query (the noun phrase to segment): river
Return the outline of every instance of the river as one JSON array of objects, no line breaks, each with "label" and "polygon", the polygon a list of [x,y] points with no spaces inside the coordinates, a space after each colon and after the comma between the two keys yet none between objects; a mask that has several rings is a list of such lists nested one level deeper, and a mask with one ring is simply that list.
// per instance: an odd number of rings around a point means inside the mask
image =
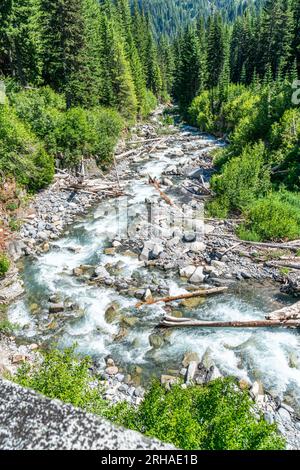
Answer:
[{"label": "river", "polygon": [[[126,210],[122,211],[122,201],[113,199],[102,202],[66,230],[59,240],[52,243],[50,251],[35,259],[28,257],[23,261],[22,274],[26,295],[9,308],[9,319],[21,326],[19,336],[37,341],[56,343],[61,347],[77,343],[77,348],[81,353],[88,354],[104,366],[103,358],[109,354],[127,371],[133,373],[134,366],[142,367],[142,381],[146,381],[153,375],[157,376],[179,367],[184,353],[188,351],[198,352],[200,358],[207,350],[215,363],[223,374],[232,374],[240,378],[259,379],[268,391],[285,399],[289,403],[300,408],[300,372],[299,335],[295,330],[273,329],[242,330],[228,329],[182,329],[169,331],[161,347],[154,349],[150,346],[149,339],[164,312],[162,304],[135,309],[137,298],[121,294],[111,286],[95,285],[73,275],[73,269],[81,265],[117,265],[117,274],[129,280],[132,275],[164,287],[172,295],[185,288],[185,282],[174,271],[166,272],[144,267],[144,263],[126,251],[117,252],[113,255],[105,254],[105,250],[117,236],[123,240],[128,230],[128,213],[131,225],[146,210],[145,199],[159,199],[158,193],[148,182],[148,175],[159,178],[166,168],[185,158],[181,156],[170,156],[169,144],[165,149],[158,149],[149,156],[132,163],[130,169],[135,178],[121,178],[126,192]],[[277,287],[257,285],[245,282],[242,286],[238,283],[235,291],[203,301],[193,307],[178,306],[185,316],[191,316],[205,320],[234,320],[259,319],[272,309],[278,291]],[[195,154],[213,143],[212,149],[223,144],[209,136],[205,136],[182,126],[171,139],[170,144],[174,149],[184,150],[185,136],[193,138]],[[54,294],[79,306],[80,315],[49,315],[49,297]],[[117,303],[123,317],[135,318],[131,324],[127,324],[126,333],[119,341],[114,340],[120,329],[120,320],[109,324],[105,319],[105,312],[112,302]],[[172,194],[175,200],[181,200],[175,184]],[[190,153],[186,160],[193,158]]]}]

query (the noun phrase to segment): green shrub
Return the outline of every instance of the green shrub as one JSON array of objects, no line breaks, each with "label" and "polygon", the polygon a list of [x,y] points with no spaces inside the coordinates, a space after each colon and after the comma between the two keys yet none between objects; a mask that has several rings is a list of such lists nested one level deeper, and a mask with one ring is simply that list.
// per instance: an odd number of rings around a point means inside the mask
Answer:
[{"label": "green shrub", "polygon": [[167,391],[158,382],[154,382],[141,405],[135,414],[129,414],[128,419],[124,424],[146,434],[148,436],[155,437],[163,441],[172,443],[179,448],[189,450],[197,449],[206,450],[249,450],[284,449],[284,441],[276,432],[276,426],[266,423],[261,416],[258,422],[251,410],[253,403],[247,393],[239,390],[233,379],[227,378],[214,381],[205,386],[193,386],[183,390],[180,385],[172,387],[171,391]]},{"label": "green shrub", "polygon": [[19,325],[11,323],[9,320],[0,320],[0,333],[7,335],[12,335],[15,331],[15,330],[19,328]]},{"label": "green shrub", "polygon": [[91,110],[88,114],[88,122],[91,127],[91,131],[90,135],[91,141],[91,153],[97,159],[97,163],[101,166],[105,166],[111,162],[113,156],[114,150],[125,124],[123,119],[119,113],[112,109],[99,107]]},{"label": "green shrub", "polygon": [[[103,390],[98,380],[91,376],[90,371],[92,364],[89,357],[83,358],[74,353],[74,347],[61,351],[56,349],[48,352],[43,352],[43,361],[41,365],[33,367],[25,362],[18,370],[16,376],[10,378],[25,387],[33,389],[50,398],[59,399],[74,406],[116,421],[120,421],[127,409],[127,405],[123,404],[111,407],[108,401],[103,400]],[[93,388],[88,385],[92,382],[98,382],[98,386]]]},{"label": "green shrub", "polygon": [[31,388],[51,398],[56,398],[107,418],[115,422],[170,443],[184,449],[282,449],[285,443],[276,433],[276,426],[267,424],[261,417],[258,422],[251,411],[253,404],[247,393],[239,390],[232,379],[220,379],[202,387],[194,386],[184,390],[178,385],[168,391],[157,382],[153,383],[141,405],[137,410],[125,403],[113,406],[102,398],[103,391],[99,383],[94,389],[88,385],[98,380],[90,374],[91,363],[89,358],[82,358],[76,355],[73,347],[63,351],[54,350],[44,353],[44,360],[40,366],[33,367],[25,363],[11,379],[25,387]]},{"label": "green shrub", "polygon": [[263,143],[259,142],[253,146],[247,146],[244,150],[240,157],[233,158],[223,166],[221,175],[217,175],[212,178],[212,189],[216,192],[217,198],[228,201],[228,206],[233,209],[243,210],[258,197],[266,193],[270,187],[270,174],[264,162],[265,148]]},{"label": "green shrub", "polygon": [[[300,237],[300,212],[298,207],[290,202],[288,193],[284,192],[272,193],[266,197],[255,202],[246,212],[247,218],[246,228],[249,228],[253,232],[262,240],[267,240],[294,239]],[[300,198],[298,195],[298,204],[300,204]]]},{"label": "green shrub", "polygon": [[10,262],[6,255],[0,253],[0,276],[4,276],[8,271],[10,267]]},{"label": "green shrub", "polygon": [[153,93],[149,90],[146,90],[143,102],[141,106],[141,117],[145,118],[150,115],[152,111],[156,108],[158,103],[157,99]]},{"label": "green shrub", "polygon": [[125,124],[118,111],[98,107],[87,111],[82,108],[71,108],[66,113],[62,114],[60,123],[57,129],[57,142],[58,150],[63,156],[63,162],[65,166],[73,166],[79,163],[81,158],[90,157],[95,157],[99,165],[105,165],[110,162],[116,143]]},{"label": "green shrub", "polygon": [[191,124],[195,126],[198,126],[201,131],[214,131],[214,122],[215,118],[211,110],[211,100],[209,91],[204,91],[198,96],[194,99],[190,107],[188,112]]},{"label": "green shrub", "polygon": [[12,106],[7,104],[0,106],[0,169],[5,175],[14,176],[18,183],[25,186],[30,190],[37,190],[43,188],[52,181],[54,173],[54,160],[45,151],[43,146],[36,137],[24,124],[17,116]]}]

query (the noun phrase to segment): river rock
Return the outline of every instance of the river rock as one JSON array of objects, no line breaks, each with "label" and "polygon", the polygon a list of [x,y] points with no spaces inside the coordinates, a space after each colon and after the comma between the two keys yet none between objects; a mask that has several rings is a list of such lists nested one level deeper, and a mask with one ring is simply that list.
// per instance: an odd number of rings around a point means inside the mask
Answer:
[{"label": "river rock", "polygon": [[114,303],[110,305],[105,312],[105,319],[107,323],[112,323],[120,319],[121,317],[119,309],[119,306],[115,303]]},{"label": "river rock", "polygon": [[111,376],[113,376],[117,375],[119,370],[117,366],[110,366],[105,369],[105,373]]},{"label": "river rock", "polygon": [[197,267],[193,274],[190,278],[189,281],[190,283],[199,284],[203,283],[205,279],[205,275],[203,273],[203,268],[204,267],[200,266],[198,267]]},{"label": "river rock", "polygon": [[102,280],[108,278],[110,278],[110,274],[109,273],[104,266],[100,266],[96,268],[94,272],[97,279]]},{"label": "river rock", "polygon": [[264,394],[263,386],[261,382],[259,381],[255,381],[252,385],[252,386],[250,390],[250,395],[255,399],[257,399],[257,397]]},{"label": "river rock", "polygon": [[191,361],[189,364],[187,369],[186,382],[189,383],[193,381],[196,371],[197,371],[198,363],[197,361]]},{"label": "river rock", "polygon": [[188,278],[188,279],[192,276],[196,269],[196,267],[192,265],[188,265],[180,269],[180,276],[183,277]]},{"label": "river rock", "polygon": [[154,260],[158,259],[161,254],[162,253],[164,249],[162,245],[156,244],[155,243],[152,249],[149,253],[148,256],[149,260]]},{"label": "river rock", "polygon": [[198,241],[195,241],[189,245],[189,251],[193,252],[194,253],[200,253],[206,250],[206,244],[202,242]]},{"label": "river rock", "polygon": [[6,304],[10,303],[15,300],[19,297],[24,293],[24,289],[22,284],[21,281],[17,280],[18,281],[13,281],[10,285],[0,288],[0,302]]},{"label": "river rock", "polygon": [[125,325],[129,327],[133,327],[138,321],[138,318],[134,317],[124,317],[123,316],[122,321]]},{"label": "river rock", "polygon": [[196,238],[196,233],[194,232],[188,232],[183,235],[183,241],[187,243],[190,243],[195,242]]},{"label": "river rock", "polygon": [[143,300],[147,302],[148,301],[152,300],[153,298],[151,290],[148,288],[143,296]]},{"label": "river rock", "polygon": [[151,347],[155,349],[157,349],[161,348],[164,344],[164,339],[161,335],[154,333],[149,336],[149,342]]},{"label": "river rock", "polygon": [[161,384],[165,386],[166,388],[170,388],[170,386],[175,384],[179,381],[177,377],[169,375],[162,375],[161,378]]},{"label": "river rock", "polygon": [[182,364],[184,368],[187,368],[190,363],[194,361],[198,363],[199,363],[200,359],[197,353],[195,352],[186,352],[182,361]]},{"label": "river rock", "polygon": [[49,312],[50,314],[63,312],[64,310],[64,305],[63,303],[59,303],[57,304],[51,304],[49,307]]}]

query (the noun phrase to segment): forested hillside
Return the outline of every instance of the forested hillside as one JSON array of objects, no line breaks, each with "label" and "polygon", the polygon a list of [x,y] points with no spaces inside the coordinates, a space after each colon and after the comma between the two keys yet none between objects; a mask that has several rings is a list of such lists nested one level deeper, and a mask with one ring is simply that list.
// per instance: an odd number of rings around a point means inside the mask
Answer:
[{"label": "forested hillside", "polygon": [[205,22],[199,21],[196,27],[188,27],[175,43],[176,70],[174,74],[174,95],[185,117],[202,130],[228,136],[230,145],[215,158],[219,174],[213,177],[212,186],[217,198],[210,204],[210,213],[223,217],[228,215],[229,211],[242,212],[247,221],[239,230],[239,236],[257,240],[300,237],[300,200],[299,196],[300,176],[300,117],[298,83],[294,81],[299,77],[300,57],[300,5],[299,0],[268,0],[263,9],[256,14],[250,11],[237,18],[231,27],[217,12]]},{"label": "forested hillside", "polygon": [[206,18],[215,12],[220,12],[222,16],[226,21],[231,22],[238,16],[239,16],[249,7],[255,9],[259,9],[264,0],[131,0],[133,6],[138,2],[140,8],[144,10],[149,16],[155,32],[157,36],[164,34],[171,36],[177,35],[181,28],[195,21],[199,18]]},{"label": "forested hillside", "polygon": [[31,190],[37,190],[51,182],[54,170],[54,160],[59,159],[62,167],[75,166],[82,157],[95,156],[101,166],[108,163],[121,130],[139,116],[144,117],[156,106],[157,98],[163,98],[165,93],[164,67],[159,63],[156,46],[144,15],[137,10],[131,15],[128,0],[104,1],[99,4],[98,0],[14,0],[5,0],[1,3],[0,22],[0,78],[5,81],[7,98],[0,108],[0,174],[13,175],[17,181]]}]

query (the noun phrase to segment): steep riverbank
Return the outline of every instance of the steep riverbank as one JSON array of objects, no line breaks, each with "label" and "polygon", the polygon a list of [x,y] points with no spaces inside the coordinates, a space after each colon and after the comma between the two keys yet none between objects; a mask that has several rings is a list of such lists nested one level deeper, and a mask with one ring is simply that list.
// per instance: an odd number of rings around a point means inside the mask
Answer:
[{"label": "steep riverbank", "polygon": [[[106,189],[95,194],[86,188],[82,190],[66,189],[64,178],[58,177],[55,186],[40,194],[33,202],[18,241],[13,242],[10,250],[16,261],[25,252],[26,258],[21,261],[13,282],[7,289],[18,282],[20,299],[9,308],[9,320],[20,324],[19,340],[31,343],[69,345],[77,342],[79,351],[93,355],[96,373],[103,374],[108,386],[107,398],[113,401],[125,397],[136,405],[143,398],[144,386],[152,375],[168,375],[167,383],[180,375],[182,358],[187,353],[193,353],[195,358],[182,368],[188,369],[190,362],[202,363],[206,356],[223,375],[233,374],[257,390],[259,401],[271,406],[269,419],[273,421],[283,399],[297,410],[300,384],[298,334],[290,330],[231,330],[165,331],[155,329],[163,314],[220,320],[258,319],[292,299],[279,295],[279,288],[273,282],[279,271],[263,262],[272,255],[272,250],[240,244],[234,234],[238,221],[205,220],[203,204],[209,193],[209,178],[213,171],[211,152],[224,143],[187,126],[162,126],[159,111],[149,123],[136,126],[126,147],[121,145],[117,153],[124,156],[117,160],[117,172],[92,179],[94,185],[104,184]],[[167,307],[161,304],[136,309],[138,300],[188,292],[204,285],[229,286],[229,293],[204,301],[200,299],[172,303]],[[294,410],[290,407],[290,419],[281,411],[290,428],[291,436],[295,435]],[[120,184],[123,196],[116,198],[107,197],[107,188],[118,189]],[[263,387],[272,394],[265,401]],[[73,188],[80,183],[71,178],[70,184]],[[297,440],[289,445],[297,448]]]}]

